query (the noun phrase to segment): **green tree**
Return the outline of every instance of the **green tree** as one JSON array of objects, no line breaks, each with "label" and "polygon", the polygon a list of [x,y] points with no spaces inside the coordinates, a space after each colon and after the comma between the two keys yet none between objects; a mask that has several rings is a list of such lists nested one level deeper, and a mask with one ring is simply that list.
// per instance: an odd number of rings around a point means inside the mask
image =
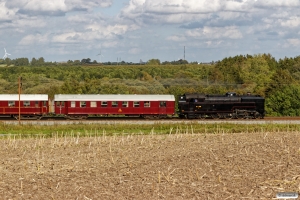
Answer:
[{"label": "green tree", "polygon": [[5,58],[5,63],[8,67],[9,66],[12,64],[12,60],[9,58]]},{"label": "green tree", "polygon": [[266,91],[265,92],[267,96],[272,94],[273,93],[278,91],[282,91],[285,87],[291,84],[295,84],[296,83],[289,71],[286,69],[280,69],[276,70],[270,79],[270,80],[266,87]]},{"label": "green tree", "polygon": [[268,115],[275,116],[300,116],[300,89],[298,85],[288,85],[279,90],[274,91],[267,99],[266,97],[266,111]]},{"label": "green tree", "polygon": [[45,62],[44,58],[42,57],[40,57],[37,61],[38,66],[44,66]]},{"label": "green tree", "polygon": [[31,66],[37,66],[37,62],[36,58],[33,57],[31,61]]},{"label": "green tree", "polygon": [[29,66],[29,62],[28,58],[17,58],[16,60],[15,58],[14,65],[17,66]]},{"label": "green tree", "polygon": [[270,66],[269,67],[269,62],[265,59],[270,57],[267,56],[261,55],[256,55],[251,58],[252,59],[247,59],[243,64],[241,67],[240,74],[241,79],[245,90],[259,94],[264,96],[266,83],[270,83],[273,72]]},{"label": "green tree", "polygon": [[160,60],[158,59],[150,59],[147,63],[147,65],[160,65]]}]

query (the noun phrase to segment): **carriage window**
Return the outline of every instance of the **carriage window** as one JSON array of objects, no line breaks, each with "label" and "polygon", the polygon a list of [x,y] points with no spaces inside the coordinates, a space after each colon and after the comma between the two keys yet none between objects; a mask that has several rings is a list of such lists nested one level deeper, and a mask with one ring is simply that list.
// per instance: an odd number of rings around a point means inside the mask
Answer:
[{"label": "carriage window", "polygon": [[24,107],[29,107],[30,105],[30,101],[24,101],[23,104]]},{"label": "carriage window", "polygon": [[166,102],[165,101],[161,101],[160,103],[160,107],[166,107]]},{"label": "carriage window", "polygon": [[123,101],[122,103],[122,107],[128,107],[128,102],[127,101]]},{"label": "carriage window", "polygon": [[15,107],[15,101],[9,101],[8,104],[9,107]]},{"label": "carriage window", "polygon": [[[65,106],[65,102],[63,101],[57,101],[56,104],[57,107],[64,107]],[[46,100],[44,103],[44,106],[46,106]],[[75,108],[75,103],[74,106]],[[71,105],[71,107],[72,107],[72,106]]]},{"label": "carriage window", "polygon": [[39,102],[37,101],[35,101],[35,107],[39,107]]},{"label": "carriage window", "polygon": [[86,107],[86,101],[81,101],[80,103],[80,107]]},{"label": "carriage window", "polygon": [[43,101],[43,106],[47,106],[47,101]]},{"label": "carriage window", "polygon": [[118,102],[117,101],[113,101],[112,103],[112,107],[117,107],[118,106]]},{"label": "carriage window", "polygon": [[93,102],[90,102],[92,108],[93,107],[97,107],[97,103],[95,101],[91,101]]},{"label": "carriage window", "polygon": [[102,101],[101,103],[101,107],[107,107],[107,101]]},{"label": "carriage window", "polygon": [[134,107],[139,107],[139,103],[140,104],[138,101],[134,101],[133,103]]},{"label": "carriage window", "polygon": [[76,105],[75,101],[71,101],[71,107],[74,107],[72,108],[76,107]]},{"label": "carriage window", "polygon": [[144,101],[144,107],[150,107],[150,102],[148,101]]}]

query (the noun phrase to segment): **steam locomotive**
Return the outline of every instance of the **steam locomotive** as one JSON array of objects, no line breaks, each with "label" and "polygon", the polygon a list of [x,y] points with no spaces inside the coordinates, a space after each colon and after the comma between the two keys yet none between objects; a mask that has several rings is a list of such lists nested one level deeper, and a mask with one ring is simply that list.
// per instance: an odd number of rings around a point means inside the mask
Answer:
[{"label": "steam locomotive", "polygon": [[178,116],[181,118],[195,119],[202,118],[210,118],[214,119],[217,118],[221,119],[232,118],[238,119],[239,118],[264,118],[265,114],[264,103],[265,105],[265,99],[258,95],[252,95],[249,93],[240,96],[233,92],[229,92],[224,95],[216,95],[194,94],[186,94],[178,96]]}]

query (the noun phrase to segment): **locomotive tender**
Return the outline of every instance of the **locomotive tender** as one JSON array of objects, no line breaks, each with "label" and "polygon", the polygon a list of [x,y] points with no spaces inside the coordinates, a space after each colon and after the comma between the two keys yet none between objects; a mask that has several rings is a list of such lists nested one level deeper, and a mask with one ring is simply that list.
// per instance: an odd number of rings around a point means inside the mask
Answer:
[{"label": "locomotive tender", "polygon": [[218,118],[222,119],[229,118],[264,118],[265,114],[264,104],[266,99],[258,95],[252,95],[249,93],[246,95],[237,95],[233,92],[229,92],[224,95],[216,95],[194,94],[186,94],[178,96],[178,114],[180,118],[190,118],[188,119],[197,118]]},{"label": "locomotive tender", "polygon": [[[92,115],[108,116],[115,115],[141,117],[147,119],[154,119],[167,118],[175,115],[175,99],[174,95],[137,95],[111,94],[107,95],[101,94],[58,94],[54,96],[54,99],[50,100],[47,94],[16,94],[0,94],[0,116],[10,116],[15,118],[28,119],[40,119],[45,116],[63,116],[68,119],[85,119]],[[178,96],[178,111],[177,113],[180,118],[196,119],[201,118],[263,118],[265,114],[264,103],[264,97],[249,94],[240,96],[235,93],[227,93],[224,95],[186,94]]]}]

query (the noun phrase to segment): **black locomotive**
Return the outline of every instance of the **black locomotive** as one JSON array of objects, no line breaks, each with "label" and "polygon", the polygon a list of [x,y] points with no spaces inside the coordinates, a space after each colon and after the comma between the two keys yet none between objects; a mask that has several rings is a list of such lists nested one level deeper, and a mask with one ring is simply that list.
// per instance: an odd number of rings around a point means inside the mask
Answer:
[{"label": "black locomotive", "polygon": [[224,95],[216,95],[194,94],[186,94],[178,96],[178,116],[181,118],[187,118],[191,119],[198,118],[218,118],[222,119],[229,118],[264,118],[265,114],[265,99],[258,95],[252,95],[249,93],[245,95],[238,95],[233,92],[229,92]]}]

